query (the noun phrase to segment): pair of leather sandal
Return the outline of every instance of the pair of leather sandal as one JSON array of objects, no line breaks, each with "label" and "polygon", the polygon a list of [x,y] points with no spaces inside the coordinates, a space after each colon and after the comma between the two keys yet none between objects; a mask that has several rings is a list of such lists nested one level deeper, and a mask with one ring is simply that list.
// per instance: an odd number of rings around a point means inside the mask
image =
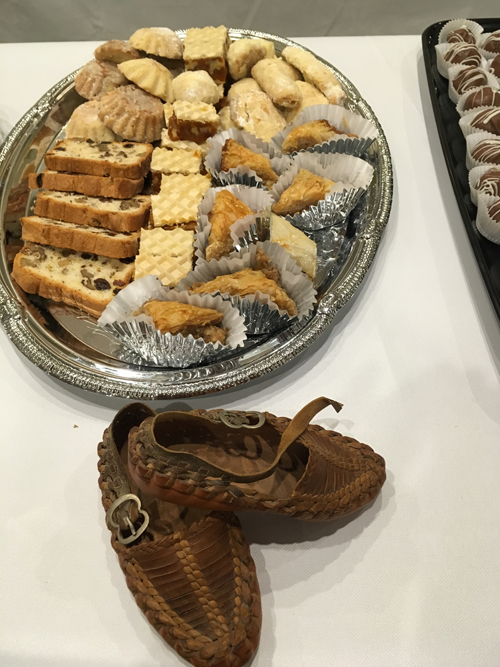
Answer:
[{"label": "pair of leather sandal", "polygon": [[385,480],[385,460],[365,444],[309,423],[319,411],[331,404],[338,412],[342,405],[327,398],[319,398],[305,406],[292,420],[265,413],[222,410],[154,413],[148,406],[137,403],[126,406],[116,415],[99,446],[99,482],[112,544],[135,600],[155,629],[181,656],[197,667],[242,667],[257,650],[261,625],[261,601],[255,566],[234,511],[253,510],[278,513],[305,520],[326,521],[357,511],[376,497]]}]

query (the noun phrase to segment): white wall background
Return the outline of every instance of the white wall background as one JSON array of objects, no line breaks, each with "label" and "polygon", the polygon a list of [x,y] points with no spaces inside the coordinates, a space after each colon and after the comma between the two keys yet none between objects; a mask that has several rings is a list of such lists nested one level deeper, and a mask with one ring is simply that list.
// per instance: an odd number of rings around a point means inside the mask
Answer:
[{"label": "white wall background", "polygon": [[224,24],[228,27],[254,29],[289,37],[339,35],[418,34],[435,21],[461,17],[500,17],[500,0],[229,0],[0,0],[0,42],[25,42],[103,40],[113,38],[128,38],[138,27],[153,26],[166,26],[174,29],[199,26]]}]

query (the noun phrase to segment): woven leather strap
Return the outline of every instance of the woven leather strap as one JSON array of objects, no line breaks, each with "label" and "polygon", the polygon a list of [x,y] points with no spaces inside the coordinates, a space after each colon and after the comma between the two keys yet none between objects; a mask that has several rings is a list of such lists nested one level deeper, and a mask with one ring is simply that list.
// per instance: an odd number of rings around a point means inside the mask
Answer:
[{"label": "woven leather strap", "polygon": [[[258,481],[268,477],[275,471],[282,456],[287,450],[305,431],[316,414],[331,404],[338,413],[343,405],[327,397],[319,397],[308,404],[297,413],[283,433],[274,460],[258,473],[251,475],[241,475],[216,465],[201,456],[188,452],[183,453],[160,446],[156,443],[158,458],[166,462],[175,463],[181,461],[188,461],[192,469],[203,470],[206,476],[217,478],[224,476],[229,478],[231,482],[249,483]],[[164,421],[171,419],[187,419],[188,414],[180,412],[171,412],[158,415],[152,423],[151,435],[157,420]]]}]

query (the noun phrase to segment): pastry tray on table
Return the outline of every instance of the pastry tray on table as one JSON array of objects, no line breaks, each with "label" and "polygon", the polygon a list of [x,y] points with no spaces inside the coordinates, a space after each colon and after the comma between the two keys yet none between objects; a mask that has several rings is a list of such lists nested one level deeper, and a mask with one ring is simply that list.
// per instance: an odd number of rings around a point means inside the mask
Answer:
[{"label": "pastry tray on table", "polygon": [[[328,255],[321,258],[322,271],[317,284],[318,300],[313,313],[305,319],[271,335],[251,337],[245,345],[219,361],[181,370],[139,365],[124,359],[117,342],[96,326],[95,320],[80,311],[22,292],[12,280],[10,274],[13,258],[21,246],[19,219],[29,211],[34,199],[27,186],[27,173],[42,170],[44,153],[64,134],[64,128],[74,109],[84,101],[74,90],[74,72],[47,92],[14,128],[0,149],[0,213],[2,240],[0,247],[0,320],[9,338],[29,360],[48,373],[70,384],[92,391],[125,398],[149,400],[197,395],[223,390],[263,375],[288,362],[309,346],[329,325],[337,312],[352,296],[361,283],[373,259],[389,216],[392,199],[392,170],[390,154],[385,135],[373,111],[350,81],[327,62],[320,58],[336,75],[346,92],[348,108],[366,117],[376,125],[379,135],[364,157],[375,167],[374,177],[370,187],[328,247]],[[287,46],[301,46],[293,42],[266,33],[231,29],[230,36],[234,40],[244,37],[260,37],[273,41],[278,54]],[[183,38],[185,30],[177,33]]]},{"label": "pastry tray on table", "polygon": [[[455,105],[448,96],[448,80],[438,73],[436,62],[436,47],[441,29],[449,21],[441,21],[428,27],[422,34],[423,52],[427,78],[434,114],[443,151],[452,184],[465,227],[481,273],[497,315],[500,320],[500,246],[488,240],[477,231],[475,223],[477,208],[471,201],[466,163],[466,142],[458,123],[460,118]],[[485,32],[491,32],[500,29],[500,18],[495,19],[471,19],[483,27]]]}]

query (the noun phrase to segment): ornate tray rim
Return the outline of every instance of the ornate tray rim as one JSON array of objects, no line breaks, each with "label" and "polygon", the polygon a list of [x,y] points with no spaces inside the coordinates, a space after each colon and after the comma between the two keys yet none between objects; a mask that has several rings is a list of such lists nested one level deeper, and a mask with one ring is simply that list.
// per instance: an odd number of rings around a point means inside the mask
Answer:
[{"label": "ornate tray rim", "polygon": [[[9,338],[32,363],[54,377],[77,387],[110,396],[134,399],[151,400],[180,398],[222,391],[269,373],[290,361],[304,350],[328,327],[338,310],[349,301],[361,283],[373,260],[390,213],[392,201],[393,177],[390,152],[384,132],[374,112],[347,78],[327,61],[300,44],[268,33],[239,29],[229,29],[232,37],[254,36],[272,40],[283,46],[296,46],[312,53],[333,71],[348,93],[350,99],[377,127],[379,134],[378,143],[380,192],[376,208],[368,220],[364,233],[355,240],[346,263],[319,303],[316,314],[304,326],[298,325],[289,329],[277,348],[272,348],[244,367],[238,367],[238,359],[231,359],[202,368],[167,371],[135,368],[126,373],[116,367],[94,363],[94,368],[85,367],[90,361],[69,348],[43,328],[18,298],[8,272],[4,245],[2,241],[0,260],[0,321]],[[73,82],[74,72],[51,88],[19,121],[5,140],[0,150],[0,193],[10,169],[16,166],[11,161],[31,123],[52,108],[55,102]],[[162,376],[168,375],[169,382],[161,381]],[[184,35],[186,30],[177,30],[177,34]],[[192,377],[195,370],[198,377]]]}]

